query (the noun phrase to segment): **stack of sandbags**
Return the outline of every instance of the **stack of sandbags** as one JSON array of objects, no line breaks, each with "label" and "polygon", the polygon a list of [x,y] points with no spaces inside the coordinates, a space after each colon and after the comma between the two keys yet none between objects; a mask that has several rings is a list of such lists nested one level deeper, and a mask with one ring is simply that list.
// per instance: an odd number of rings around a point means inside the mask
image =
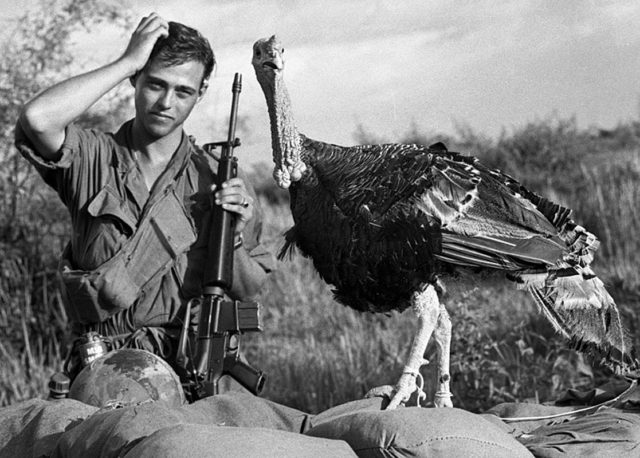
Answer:
[{"label": "stack of sandbags", "polygon": [[0,457],[189,457],[245,457],[262,456],[293,457],[405,457],[516,457],[614,456],[618,458],[640,456],[640,415],[617,408],[602,408],[588,414],[523,421],[510,421],[503,418],[547,416],[574,410],[577,406],[557,407],[520,403],[501,404],[485,414],[474,414],[457,408],[447,409],[403,407],[390,411],[382,410],[384,403],[379,397],[350,402],[313,415],[244,393],[230,392],[207,398],[189,405],[175,407],[160,401],[113,409],[100,409],[69,399],[54,401],[34,400],[0,409]]},{"label": "stack of sandbags", "polygon": [[65,431],[78,425],[98,410],[97,408],[72,399],[66,399],[55,401],[48,401],[40,399],[31,400],[0,409],[0,457],[8,457],[12,458],[48,456],[56,446],[60,438]]},{"label": "stack of sandbags", "polygon": [[[0,414],[7,424],[11,424],[13,450],[10,456],[99,457],[130,456],[134,457],[267,456],[308,456],[312,457],[373,456],[461,456],[522,457],[531,456],[524,447],[499,427],[477,415],[457,409],[428,409],[417,407],[403,408],[393,411],[382,411],[380,398],[352,402],[328,410],[318,415],[312,415],[243,393],[227,393],[204,399],[192,404],[176,408],[159,401],[110,410],[98,410],[74,401],[38,401],[29,409],[4,409]],[[57,427],[34,426],[37,419],[55,418],[57,410],[61,413]],[[34,430],[40,430],[41,445],[34,449],[30,436]],[[86,409],[70,412],[70,406]],[[45,431],[51,432],[43,443]],[[27,410],[30,421],[24,421]]]}]

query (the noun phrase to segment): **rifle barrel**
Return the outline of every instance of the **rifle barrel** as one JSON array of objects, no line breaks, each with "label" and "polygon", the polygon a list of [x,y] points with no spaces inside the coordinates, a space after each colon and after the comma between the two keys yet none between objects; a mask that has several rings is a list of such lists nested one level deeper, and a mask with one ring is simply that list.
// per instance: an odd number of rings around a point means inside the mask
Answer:
[{"label": "rifle barrel", "polygon": [[233,156],[233,148],[235,144],[235,135],[237,120],[238,103],[239,95],[242,89],[242,75],[236,72],[232,86],[232,100],[228,135],[227,148],[223,148],[223,154],[225,154],[229,157]]}]

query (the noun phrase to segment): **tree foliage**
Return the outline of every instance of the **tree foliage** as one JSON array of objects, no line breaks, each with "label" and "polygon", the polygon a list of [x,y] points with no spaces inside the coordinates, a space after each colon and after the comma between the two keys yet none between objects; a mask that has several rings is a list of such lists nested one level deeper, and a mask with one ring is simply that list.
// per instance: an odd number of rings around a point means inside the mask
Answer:
[{"label": "tree foliage", "polygon": [[[19,155],[13,145],[13,131],[22,105],[41,90],[85,67],[87,63],[79,62],[75,55],[75,46],[77,38],[102,25],[106,25],[124,30],[129,28],[129,18],[126,7],[119,3],[94,0],[43,0],[33,9],[28,11],[16,20],[14,29],[2,47],[3,58],[0,62],[0,192],[2,242],[15,244],[24,234],[19,233],[25,228],[31,233],[35,225],[50,230],[49,223],[60,220],[60,213],[48,211],[52,195],[41,188],[41,182],[33,179],[34,173],[28,164]],[[99,112],[94,111],[87,114],[77,121],[102,127],[112,119]],[[117,95],[112,97],[110,109],[118,116],[128,104],[127,96]],[[41,217],[48,219],[49,215],[53,221],[44,222]],[[40,218],[35,218],[30,210],[37,213]]]},{"label": "tree foliage", "polygon": [[[120,2],[93,0],[41,0],[34,8],[27,11],[12,23],[9,39],[0,44],[2,55],[0,62],[0,253],[0,327],[0,342],[10,346],[0,348],[5,353],[16,349],[20,351],[30,348],[30,336],[36,335],[54,343],[62,330],[50,323],[65,321],[55,285],[55,269],[60,252],[69,237],[69,219],[66,211],[53,191],[46,187],[27,161],[21,157],[14,145],[14,128],[23,104],[40,91],[60,80],[88,69],[90,63],[77,58],[78,42],[90,32],[105,27],[123,32],[131,30],[129,8]],[[117,92],[111,95],[108,106],[85,114],[78,122],[100,128],[108,128],[119,123],[123,112],[129,104],[129,97]],[[115,115],[105,117],[106,108]]]}]

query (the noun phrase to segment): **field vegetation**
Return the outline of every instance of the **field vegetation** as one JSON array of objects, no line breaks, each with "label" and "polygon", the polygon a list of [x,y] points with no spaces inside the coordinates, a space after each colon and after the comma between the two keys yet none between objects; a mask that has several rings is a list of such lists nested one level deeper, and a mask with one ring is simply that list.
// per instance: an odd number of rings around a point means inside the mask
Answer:
[{"label": "field vegetation", "polygon": [[[69,236],[69,219],[61,203],[13,148],[12,133],[19,105],[52,80],[51,75],[61,76],[71,61],[70,44],[74,31],[107,17],[123,20],[118,11],[106,11],[98,1],[76,0],[66,2],[72,8],[58,16],[28,16],[3,55],[0,94],[0,406],[46,395],[49,375],[60,369],[68,344],[68,319],[62,304],[56,276],[57,259]],[[401,139],[381,138],[364,127],[354,134],[355,143],[398,141],[427,144],[443,140],[451,150],[471,154],[517,178],[533,190],[575,210],[574,219],[594,232],[602,242],[595,268],[618,303],[636,345],[640,345],[640,279],[637,257],[640,252],[640,214],[635,208],[640,199],[640,120],[627,120],[611,130],[579,128],[575,120],[551,116],[504,132],[497,138],[487,138],[462,125],[454,135],[442,136],[424,126],[412,126]],[[279,264],[259,297],[265,309],[265,332],[243,336],[243,349],[251,363],[269,375],[264,397],[310,412],[318,412],[337,404],[359,398],[371,387],[394,383],[402,368],[416,323],[412,313],[385,315],[359,314],[332,301],[331,287],[321,281],[308,260],[298,256]],[[590,389],[613,375],[565,347],[525,293],[516,291],[509,282],[496,280],[489,283],[480,281],[466,289],[450,283],[445,301],[453,321],[452,369],[454,404],[477,413],[502,401],[551,401],[568,388]],[[265,212],[267,241],[276,252],[282,246],[282,234],[292,223],[286,194],[276,188],[270,176],[270,164],[254,168],[252,175]],[[116,94],[106,107],[99,108],[80,122],[106,129],[118,124],[128,101]],[[429,366],[424,369],[428,392],[433,375]],[[30,43],[29,55],[19,46]]]}]

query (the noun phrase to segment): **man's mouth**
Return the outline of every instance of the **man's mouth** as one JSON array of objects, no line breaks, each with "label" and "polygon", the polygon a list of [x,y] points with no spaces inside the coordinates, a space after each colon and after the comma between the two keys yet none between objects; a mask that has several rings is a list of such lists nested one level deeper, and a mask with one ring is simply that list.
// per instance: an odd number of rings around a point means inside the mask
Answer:
[{"label": "man's mouth", "polygon": [[155,118],[165,120],[174,120],[172,119],[174,118],[169,115],[162,113],[156,112],[152,112],[149,114]]}]

